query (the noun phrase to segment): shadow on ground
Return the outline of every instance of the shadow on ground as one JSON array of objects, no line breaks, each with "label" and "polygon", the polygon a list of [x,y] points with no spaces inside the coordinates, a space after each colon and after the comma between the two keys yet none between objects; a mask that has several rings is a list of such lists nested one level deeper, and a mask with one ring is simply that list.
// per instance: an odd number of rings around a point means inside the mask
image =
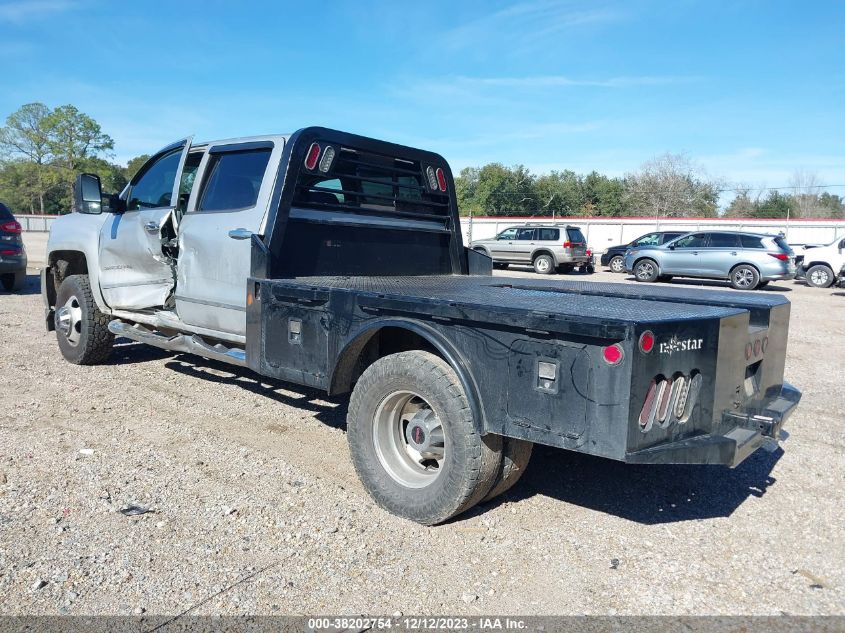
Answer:
[{"label": "shadow on ground", "polygon": [[631,465],[603,458],[536,445],[529,467],[519,484],[503,497],[492,502],[515,501],[539,494],[568,503],[617,516],[643,524],[658,524],[729,516],[749,497],[762,497],[775,481],[770,472],[783,454],[781,448],[772,453],[758,451],[735,469],[719,466],[689,465]]}]

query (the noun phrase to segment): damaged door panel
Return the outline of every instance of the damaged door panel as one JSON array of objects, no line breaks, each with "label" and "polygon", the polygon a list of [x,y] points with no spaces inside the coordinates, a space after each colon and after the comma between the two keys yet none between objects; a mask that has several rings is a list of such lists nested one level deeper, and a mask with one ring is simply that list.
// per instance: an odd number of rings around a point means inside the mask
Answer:
[{"label": "damaged door panel", "polygon": [[190,144],[190,137],[166,147],[148,161],[138,172],[122,195],[126,203],[126,211],[116,214],[102,226],[99,242],[100,286],[104,300],[113,309],[140,309],[164,306],[173,291],[175,283],[175,261],[163,251],[164,245],[173,235],[172,215],[178,203],[180,179]]}]

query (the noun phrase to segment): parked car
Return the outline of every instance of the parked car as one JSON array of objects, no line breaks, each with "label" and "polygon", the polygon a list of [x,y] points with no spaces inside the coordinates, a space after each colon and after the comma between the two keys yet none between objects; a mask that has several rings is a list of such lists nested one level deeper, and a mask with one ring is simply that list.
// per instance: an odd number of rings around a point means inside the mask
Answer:
[{"label": "parked car", "polygon": [[658,232],[660,231],[646,234],[626,244],[611,246],[601,255],[600,262],[601,265],[609,268],[614,273],[625,273],[624,256],[627,250],[631,248],[662,245],[686,233],[682,231],[670,231]]},{"label": "parked car", "polygon": [[845,238],[841,237],[827,245],[805,250],[803,260],[798,264],[796,277],[805,279],[809,286],[820,288],[826,288],[837,283],[841,275],[841,270],[845,264]]},{"label": "parked car", "polygon": [[0,280],[4,289],[10,292],[19,290],[23,287],[26,277],[27,258],[22,238],[22,227],[15,219],[9,208],[4,204],[0,202]]},{"label": "parked car", "polygon": [[587,255],[587,247],[586,240],[580,228],[572,225],[548,223],[541,224],[530,223],[506,229],[493,238],[471,241],[470,248],[492,258],[495,268],[506,268],[511,264],[519,264],[532,265],[538,274],[551,274],[556,270],[560,272],[570,272],[577,267],[583,267],[587,271],[587,265],[592,261],[592,257]]},{"label": "parked car", "polygon": [[686,234],[663,245],[629,249],[625,257],[626,271],[634,274],[637,281],[648,282],[667,280],[675,276],[715,279],[727,279],[735,289],[748,290],[763,287],[773,280],[793,279],[796,272],[793,251],[781,236],[724,231],[707,231]]}]

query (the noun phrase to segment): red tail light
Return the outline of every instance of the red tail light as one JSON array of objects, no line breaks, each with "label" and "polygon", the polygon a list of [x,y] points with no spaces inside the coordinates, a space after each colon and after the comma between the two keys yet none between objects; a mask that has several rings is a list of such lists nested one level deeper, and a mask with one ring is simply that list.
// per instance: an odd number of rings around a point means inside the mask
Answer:
[{"label": "red tail light", "polygon": [[8,221],[0,225],[0,230],[9,233],[21,233],[22,229],[21,224],[16,221]]},{"label": "red tail light", "polygon": [[16,255],[20,254],[20,250],[10,249],[3,249],[5,250],[0,250],[0,255]]},{"label": "red tail light", "polygon": [[787,261],[790,259],[789,255],[788,255],[784,253],[767,253],[772,257],[781,261]]},{"label": "red tail light", "polygon": [[436,173],[437,180],[440,191],[446,192],[447,188],[447,184],[445,174],[443,168],[437,168]]},{"label": "red tail light", "polygon": [[655,342],[655,337],[651,331],[646,331],[641,334],[639,341],[639,346],[640,350],[644,353],[649,353],[653,350]]},{"label": "red tail light", "polygon": [[319,156],[321,151],[321,147],[318,143],[314,142],[310,146],[306,156],[305,162],[305,166],[308,170],[312,170],[316,167]]},{"label": "red tail light", "polygon": [[567,240],[568,241],[564,241],[563,246],[564,248],[568,248],[571,247],[572,243],[571,241]]},{"label": "red tail light", "polygon": [[619,343],[602,348],[602,352],[603,358],[608,365],[619,365],[624,358],[624,352],[622,347]]}]

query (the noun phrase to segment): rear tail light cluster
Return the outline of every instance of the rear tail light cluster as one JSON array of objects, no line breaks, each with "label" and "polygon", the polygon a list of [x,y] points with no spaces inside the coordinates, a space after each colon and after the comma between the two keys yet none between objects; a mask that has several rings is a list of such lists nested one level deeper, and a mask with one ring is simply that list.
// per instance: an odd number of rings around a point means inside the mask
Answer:
[{"label": "rear tail light cluster", "polygon": [[572,246],[572,242],[568,240],[566,240],[565,242],[564,240],[563,247],[565,248],[569,248]]},{"label": "rear tail light cluster", "polygon": [[688,421],[698,400],[702,381],[702,375],[694,370],[690,376],[679,373],[669,379],[659,375],[650,383],[638,421],[641,431],[647,432],[656,424],[661,428],[667,428],[671,423],[683,424]]},{"label": "rear tail light cluster", "polygon": [[0,224],[0,231],[17,234],[21,233],[22,227],[20,223],[16,221],[7,221],[7,222]]},{"label": "rear tail light cluster", "polygon": [[750,361],[754,358],[760,356],[767,351],[769,340],[767,336],[766,336],[761,339],[757,339],[752,342],[748,342],[745,347],[745,357],[746,361]]},{"label": "rear tail light cluster", "polygon": [[781,261],[788,261],[790,258],[788,254],[782,253],[768,253],[770,256]]},{"label": "rear tail light cluster", "polygon": [[606,363],[613,366],[621,364],[624,359],[624,351],[622,346],[619,343],[602,348],[602,357]]},{"label": "rear tail light cluster", "polygon": [[0,255],[19,255],[20,251],[16,249],[2,249],[4,250],[0,250]]},{"label": "rear tail light cluster", "polygon": [[432,166],[427,166],[425,171],[428,182],[429,188],[435,191],[447,192],[447,182],[444,170],[440,167],[436,168]]},{"label": "rear tail light cluster", "polygon": [[[324,152],[322,147],[317,142],[313,142],[307,151],[304,163],[305,167],[310,171],[315,170],[319,166],[319,171],[325,173],[329,171],[336,154],[335,148],[331,146],[327,146]],[[322,160],[320,158],[322,152]]]}]

